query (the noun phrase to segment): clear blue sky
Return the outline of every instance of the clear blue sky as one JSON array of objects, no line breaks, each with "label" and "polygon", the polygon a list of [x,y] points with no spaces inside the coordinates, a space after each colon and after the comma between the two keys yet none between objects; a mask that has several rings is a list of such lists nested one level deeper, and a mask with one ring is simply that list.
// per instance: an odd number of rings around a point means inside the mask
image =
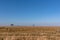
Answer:
[{"label": "clear blue sky", "polygon": [[13,24],[18,25],[27,25],[36,24],[40,24],[40,26],[42,22],[43,25],[47,23],[48,24],[50,24],[55,23],[53,24],[57,23],[60,24],[60,0],[0,0],[0,25],[5,25],[13,23]]}]

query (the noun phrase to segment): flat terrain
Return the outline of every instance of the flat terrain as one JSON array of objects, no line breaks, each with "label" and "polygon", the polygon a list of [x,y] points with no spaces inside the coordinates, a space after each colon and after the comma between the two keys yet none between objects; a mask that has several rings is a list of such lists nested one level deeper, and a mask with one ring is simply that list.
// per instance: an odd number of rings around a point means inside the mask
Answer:
[{"label": "flat terrain", "polygon": [[12,27],[8,26],[1,27],[0,25],[0,40],[60,40],[60,27],[58,26],[10,26]]}]

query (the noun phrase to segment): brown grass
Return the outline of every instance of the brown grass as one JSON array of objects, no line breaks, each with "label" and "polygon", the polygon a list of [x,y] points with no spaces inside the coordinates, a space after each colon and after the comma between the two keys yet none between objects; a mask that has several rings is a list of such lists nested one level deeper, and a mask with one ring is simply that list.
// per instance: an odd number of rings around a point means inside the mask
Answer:
[{"label": "brown grass", "polygon": [[0,27],[0,33],[1,31],[4,32],[2,31],[6,32],[10,32],[9,31],[11,32],[15,31],[20,32],[33,32],[46,31],[55,31],[60,30],[60,27],[54,26],[56,27],[52,26],[48,27],[50,26],[34,26],[36,27],[30,26],[13,26],[9,27],[11,26],[7,27],[9,26],[3,26],[5,27]]},{"label": "brown grass", "polygon": [[[3,38],[7,40],[60,40],[60,27],[58,26],[33,26],[35,27],[31,26],[3,26],[5,27],[0,27],[0,38],[2,39]],[[9,38],[9,36],[10,36],[10,37]]]}]

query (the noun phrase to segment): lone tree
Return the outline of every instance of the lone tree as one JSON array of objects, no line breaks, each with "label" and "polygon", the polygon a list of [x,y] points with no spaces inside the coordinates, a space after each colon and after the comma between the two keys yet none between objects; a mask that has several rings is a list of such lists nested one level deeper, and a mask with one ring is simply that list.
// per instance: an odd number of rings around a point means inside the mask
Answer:
[{"label": "lone tree", "polygon": [[11,24],[11,26],[14,26],[14,24]]},{"label": "lone tree", "polygon": [[35,26],[35,24],[32,25]]}]

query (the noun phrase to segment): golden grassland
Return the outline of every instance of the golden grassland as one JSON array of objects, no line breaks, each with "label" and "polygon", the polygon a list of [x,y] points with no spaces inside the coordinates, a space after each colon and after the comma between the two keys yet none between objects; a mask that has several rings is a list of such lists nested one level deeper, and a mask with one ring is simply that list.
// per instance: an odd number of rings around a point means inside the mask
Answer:
[{"label": "golden grassland", "polygon": [[0,32],[22,32],[26,33],[37,32],[55,32],[53,31],[57,32],[55,31],[60,31],[60,27],[54,26],[56,27],[52,26],[6,26],[2,27],[1,25],[0,30]]},{"label": "golden grassland", "polygon": [[14,32],[12,31],[16,32],[14,31],[21,32],[33,32],[46,31],[55,31],[60,30],[60,27],[58,26],[0,26],[0,32]]},{"label": "golden grassland", "polygon": [[0,40],[3,40],[1,39],[6,40],[60,40],[60,26],[0,26]]}]

